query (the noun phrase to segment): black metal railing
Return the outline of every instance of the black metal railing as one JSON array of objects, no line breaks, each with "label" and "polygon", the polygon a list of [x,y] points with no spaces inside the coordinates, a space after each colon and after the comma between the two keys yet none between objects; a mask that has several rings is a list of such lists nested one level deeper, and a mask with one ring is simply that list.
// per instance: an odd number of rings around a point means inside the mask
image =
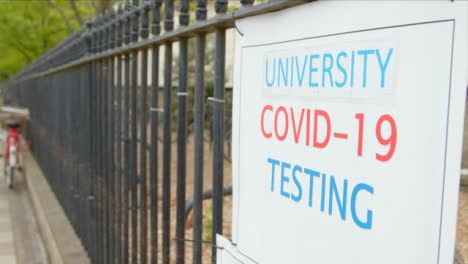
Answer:
[{"label": "black metal railing", "polygon": [[[148,1],[128,0],[117,11],[109,10],[106,14],[86,23],[84,27],[22,70],[13,78],[3,85],[7,103],[30,108],[31,122],[25,136],[32,141],[31,149],[48,179],[93,263],[183,263],[187,262],[200,263],[204,260],[202,246],[204,242],[209,242],[212,248],[211,261],[216,262],[216,234],[223,233],[223,194],[232,192],[224,183],[225,120],[230,118],[230,111],[226,111],[225,78],[226,29],[235,28],[235,20],[288,8],[308,1],[293,1],[277,0],[254,5],[254,0],[240,0],[238,9],[228,14],[228,0],[196,0],[195,21],[190,23],[190,0],[154,0]],[[207,120],[205,69],[208,37],[214,35],[214,86],[209,114],[213,117]],[[204,156],[207,152],[204,139],[207,122],[212,129],[212,190],[204,190]],[[188,124],[191,100],[193,100],[193,138],[194,150],[193,171],[187,173]],[[203,240],[203,198],[212,198],[211,241]],[[186,193],[193,193],[189,205],[193,208],[191,238],[186,235]],[[176,42],[178,49],[177,55],[178,79],[173,85],[173,47]],[[195,53],[194,81],[189,79],[189,52]],[[172,160],[171,148],[174,135],[177,139],[176,161]],[[179,27],[174,27],[174,4],[178,4]],[[193,177],[193,191],[187,192],[187,174]],[[176,182],[175,207],[171,202],[171,185]],[[216,16],[207,18],[209,6],[214,6]],[[177,164],[176,175],[171,172],[173,161]],[[192,52],[188,41],[195,39],[195,46]],[[192,254],[186,255],[188,242],[192,248]],[[162,126],[162,147],[158,138]],[[164,23],[164,33],[161,34],[160,20]],[[163,61],[163,70],[159,69],[160,56]],[[159,71],[163,72],[163,80],[159,80]],[[194,87],[189,87],[189,81],[193,81]],[[177,122],[172,122],[174,112]],[[170,220],[175,212],[175,221]],[[160,49],[165,50],[161,57]]]}]

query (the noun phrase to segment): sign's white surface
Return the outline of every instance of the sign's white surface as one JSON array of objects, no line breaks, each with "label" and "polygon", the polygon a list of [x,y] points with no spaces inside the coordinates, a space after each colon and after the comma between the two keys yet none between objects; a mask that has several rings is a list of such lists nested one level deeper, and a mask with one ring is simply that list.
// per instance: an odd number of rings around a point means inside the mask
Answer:
[{"label": "sign's white surface", "polygon": [[451,263],[453,256],[465,94],[467,81],[466,2],[368,2],[327,1],[308,4],[275,13],[244,19],[236,23],[244,35],[236,38],[236,63],[234,89],[233,158],[234,192],[233,241],[237,251],[257,263],[425,263]]}]

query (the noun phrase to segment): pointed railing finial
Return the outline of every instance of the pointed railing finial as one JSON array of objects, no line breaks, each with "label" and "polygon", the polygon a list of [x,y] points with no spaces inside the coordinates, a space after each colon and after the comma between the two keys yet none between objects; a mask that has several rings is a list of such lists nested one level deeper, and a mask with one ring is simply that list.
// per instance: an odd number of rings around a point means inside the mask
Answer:
[{"label": "pointed railing finial", "polygon": [[189,4],[189,0],[180,0],[180,8],[179,20],[179,24],[183,26],[185,26],[189,25],[190,15]]},{"label": "pointed railing finial", "polygon": [[131,11],[131,5],[130,0],[127,0],[125,4],[125,8],[123,16],[124,16],[124,43],[128,45],[130,42],[130,38],[131,14],[130,9]]},{"label": "pointed railing finial", "polygon": [[145,0],[142,2],[141,17],[141,33],[140,31],[141,36],[143,39],[147,39],[149,34],[149,11],[151,10],[151,6],[149,0]]},{"label": "pointed railing finial", "polygon": [[255,1],[253,0],[242,0],[240,1],[243,7],[248,7],[253,5]]},{"label": "pointed railing finial", "polygon": [[174,26],[174,22],[173,18],[174,14],[174,0],[165,0],[164,10],[165,12],[164,28],[166,32],[171,31],[173,30]]},{"label": "pointed railing finial", "polygon": [[110,23],[109,38],[110,44],[109,42],[109,47],[110,49],[114,49],[115,47],[115,43],[116,39],[115,35],[116,33],[116,29],[117,23],[115,10],[112,7],[109,12],[110,14]]},{"label": "pointed railing finial", "polygon": [[160,21],[161,17],[160,10],[162,4],[162,0],[153,0],[152,9],[152,21],[151,30],[153,35],[159,35],[160,33]]},{"label": "pointed railing finial", "polygon": [[206,0],[197,0],[196,13],[196,20],[198,21],[202,20],[206,20],[207,16]]},{"label": "pointed railing finial", "polygon": [[123,38],[123,25],[124,21],[123,12],[123,8],[121,3],[119,3],[116,20],[117,20],[116,27],[116,45],[117,47],[121,47],[122,46]]},{"label": "pointed railing finial", "polygon": [[228,4],[228,0],[216,0],[215,5],[215,12],[218,14],[223,14],[227,12]]},{"label": "pointed railing finial", "polygon": [[131,23],[132,27],[131,36],[131,40],[132,42],[136,42],[138,41],[139,33],[139,14],[140,16],[138,9],[139,1],[137,0],[133,0],[133,3],[131,11]]}]

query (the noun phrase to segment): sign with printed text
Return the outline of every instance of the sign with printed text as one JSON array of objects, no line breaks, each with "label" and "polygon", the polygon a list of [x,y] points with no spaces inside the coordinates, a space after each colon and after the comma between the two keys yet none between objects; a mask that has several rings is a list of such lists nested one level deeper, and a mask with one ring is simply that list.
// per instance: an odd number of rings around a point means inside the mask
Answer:
[{"label": "sign with printed text", "polygon": [[[326,1],[307,4],[275,13],[244,19],[236,22],[243,36],[237,34],[234,88],[233,149],[233,244],[236,252],[254,263],[400,263],[431,263],[435,264],[452,263],[455,239],[458,189],[467,76],[467,4],[461,1],[407,2],[360,2]],[[236,260],[221,263],[245,263]]]}]

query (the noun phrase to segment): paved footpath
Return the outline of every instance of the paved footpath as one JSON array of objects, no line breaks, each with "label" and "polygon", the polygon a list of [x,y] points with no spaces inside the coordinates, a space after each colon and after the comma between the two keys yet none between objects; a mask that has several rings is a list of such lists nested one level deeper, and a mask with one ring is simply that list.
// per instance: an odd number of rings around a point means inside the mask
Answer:
[{"label": "paved footpath", "polygon": [[13,231],[12,227],[10,210],[9,205],[9,190],[6,185],[6,182],[4,178],[3,173],[0,173],[0,263],[10,263],[12,264],[17,263],[16,260],[15,249],[13,235]]},{"label": "paved footpath", "polygon": [[[31,205],[30,198],[26,189],[25,178],[21,171],[14,180],[14,189],[8,189],[5,177],[3,171],[3,159],[1,156],[0,161],[0,264],[44,264],[49,262],[47,254],[41,237],[39,231],[34,212]],[[0,132],[0,151],[3,150],[4,134]]]}]

